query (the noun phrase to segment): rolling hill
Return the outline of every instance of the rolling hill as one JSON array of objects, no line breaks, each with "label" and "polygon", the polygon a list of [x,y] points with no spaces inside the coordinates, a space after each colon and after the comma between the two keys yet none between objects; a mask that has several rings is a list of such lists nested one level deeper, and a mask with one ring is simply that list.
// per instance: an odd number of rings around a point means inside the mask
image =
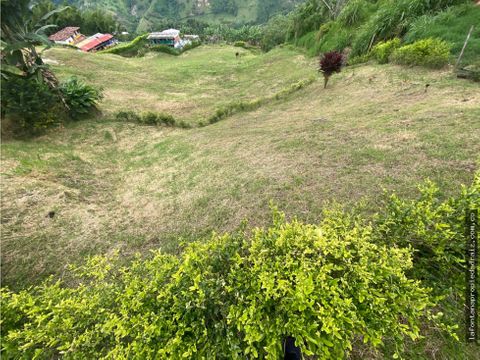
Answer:
[{"label": "rolling hill", "polygon": [[[86,54],[68,49],[51,49],[44,54],[61,79],[74,75],[104,89],[105,97],[100,106],[103,116],[70,123],[33,140],[13,140],[2,143],[2,177],[5,185],[2,196],[2,282],[14,288],[22,287],[52,274],[60,274],[66,264],[81,261],[85,256],[121,250],[126,256],[156,248],[177,251],[179,239],[196,239],[213,231],[232,231],[246,218],[252,226],[269,224],[269,201],[305,221],[315,223],[320,217],[324,204],[332,200],[351,207],[363,198],[370,212],[383,200],[382,189],[411,198],[417,194],[417,185],[429,177],[449,195],[471,182],[480,151],[477,139],[480,135],[480,94],[476,83],[456,79],[451,72],[373,64],[348,68],[333,78],[326,90],[313,61],[287,46],[265,54],[242,51],[242,57],[234,57],[239,48],[223,45],[205,45],[175,57],[164,54],[149,54],[142,58],[126,58],[109,54]],[[272,99],[252,111],[239,112],[215,124],[189,129],[146,126],[116,120],[112,113],[123,110],[167,112],[194,126],[211,115],[218,107],[238,100],[251,101],[264,98]],[[309,85],[278,99],[275,95],[297,83],[312,79]],[[54,220],[45,216],[55,210]]]}]

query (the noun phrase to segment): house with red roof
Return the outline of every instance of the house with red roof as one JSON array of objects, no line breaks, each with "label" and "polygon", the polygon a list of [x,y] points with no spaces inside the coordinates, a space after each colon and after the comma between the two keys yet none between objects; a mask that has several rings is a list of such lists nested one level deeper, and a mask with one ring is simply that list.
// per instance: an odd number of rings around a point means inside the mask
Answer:
[{"label": "house with red roof", "polygon": [[104,34],[98,33],[92,36],[91,36],[76,44],[75,46],[81,50],[85,52],[93,52],[101,50],[108,48],[117,44],[117,40],[110,34]]}]

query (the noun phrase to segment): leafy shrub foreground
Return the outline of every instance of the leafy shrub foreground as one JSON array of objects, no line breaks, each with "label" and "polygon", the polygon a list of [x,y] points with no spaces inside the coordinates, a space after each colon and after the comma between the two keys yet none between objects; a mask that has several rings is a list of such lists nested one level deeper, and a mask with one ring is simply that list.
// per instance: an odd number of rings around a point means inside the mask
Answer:
[{"label": "leafy shrub foreground", "polygon": [[428,291],[417,282],[406,277],[404,272],[412,266],[410,250],[375,245],[371,240],[371,228],[353,224],[339,216],[330,216],[319,226],[305,225],[295,221],[288,223],[277,213],[274,225],[266,230],[256,230],[251,238],[226,235],[213,237],[204,244],[196,243],[188,246],[181,258],[158,253],[149,261],[136,260],[130,267],[120,267],[110,260],[98,257],[93,259],[83,268],[78,270],[79,286],[65,289],[59,282],[16,294],[3,290],[3,330],[7,330],[3,345],[6,354],[20,356],[40,356],[46,358],[59,356],[97,358],[101,357],[174,358],[242,358],[246,356],[279,359],[282,349],[282,337],[292,335],[298,340],[305,354],[316,354],[325,359],[342,357],[348,352],[355,337],[362,336],[364,341],[375,346],[381,344],[384,335],[400,339],[405,335],[418,338],[420,320],[429,306]]},{"label": "leafy shrub foreground", "polygon": [[[462,275],[463,232],[465,209],[480,207],[480,177],[478,173],[473,186],[464,189],[458,198],[439,201],[437,189],[430,183],[421,188],[421,198],[407,202],[393,195],[384,211],[368,222],[360,216],[338,210],[326,211],[320,225],[308,225],[295,220],[288,222],[283,214],[275,210],[273,224],[266,229],[256,228],[251,234],[242,229],[232,234],[214,235],[207,241],[190,243],[179,256],[155,252],[148,260],[138,257],[127,266],[122,265],[116,256],[91,258],[84,267],[74,268],[69,284],[49,281],[17,294],[2,288],[2,350],[4,358],[153,358],[176,359],[182,358],[227,359],[259,358],[274,359],[281,358],[283,338],[293,335],[305,355],[317,355],[319,359],[346,358],[360,339],[366,346],[383,350],[388,358],[401,356],[404,339],[417,340],[420,336],[420,326],[442,329],[455,337],[452,327],[442,324],[439,299],[443,291],[429,289],[427,285],[442,284],[447,276],[454,283]],[[449,282],[442,289],[454,289]]]}]

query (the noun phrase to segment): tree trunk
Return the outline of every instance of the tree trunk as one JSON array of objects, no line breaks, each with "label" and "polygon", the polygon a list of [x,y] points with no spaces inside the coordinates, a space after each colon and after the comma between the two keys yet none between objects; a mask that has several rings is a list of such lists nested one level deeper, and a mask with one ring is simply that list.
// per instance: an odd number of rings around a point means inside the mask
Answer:
[{"label": "tree trunk", "polygon": [[330,75],[325,75],[324,73],[324,89],[326,88],[330,77]]}]

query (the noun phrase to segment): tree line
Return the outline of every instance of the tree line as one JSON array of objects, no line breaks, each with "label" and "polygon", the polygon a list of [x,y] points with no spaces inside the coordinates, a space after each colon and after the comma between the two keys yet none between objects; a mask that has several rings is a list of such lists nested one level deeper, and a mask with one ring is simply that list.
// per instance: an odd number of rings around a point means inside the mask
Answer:
[{"label": "tree line", "polygon": [[81,32],[87,35],[98,33],[111,33],[124,30],[122,26],[117,21],[112,14],[108,13],[101,9],[94,9],[80,10],[77,6],[71,5],[66,1],[57,5],[50,0],[40,0],[32,9],[32,21],[35,23],[39,22],[44,15],[54,10],[64,8],[64,10],[54,13],[49,19],[49,23],[56,26],[46,30],[46,34],[49,35],[67,26],[75,26],[80,27]]}]

